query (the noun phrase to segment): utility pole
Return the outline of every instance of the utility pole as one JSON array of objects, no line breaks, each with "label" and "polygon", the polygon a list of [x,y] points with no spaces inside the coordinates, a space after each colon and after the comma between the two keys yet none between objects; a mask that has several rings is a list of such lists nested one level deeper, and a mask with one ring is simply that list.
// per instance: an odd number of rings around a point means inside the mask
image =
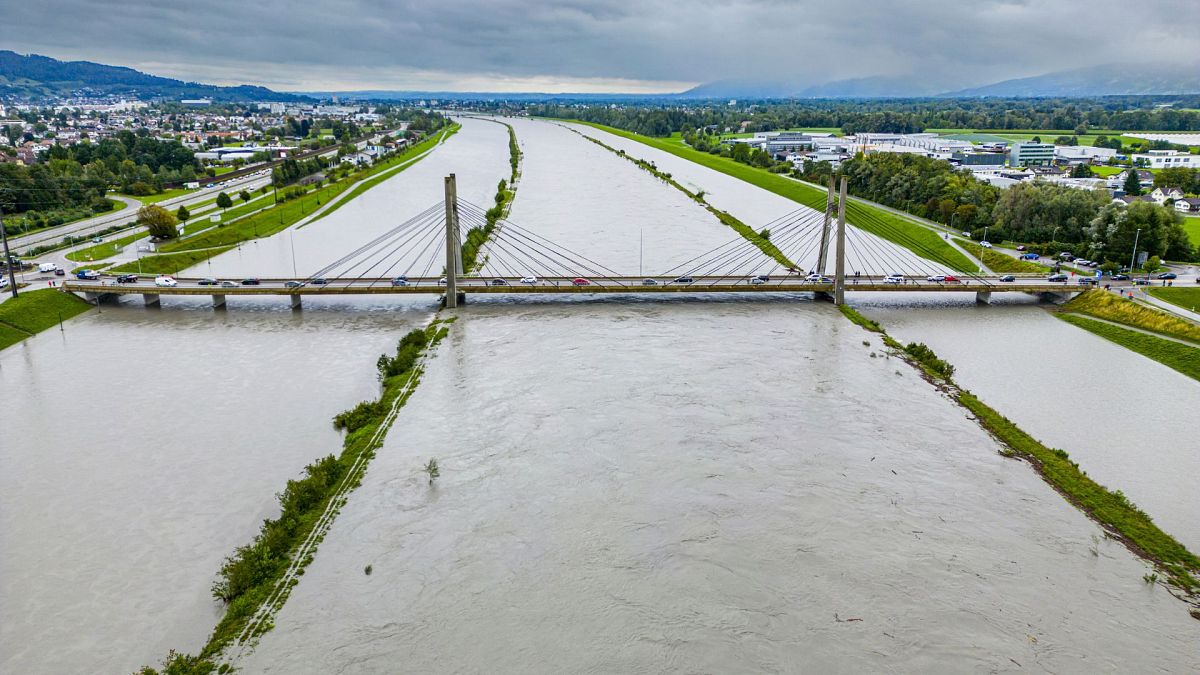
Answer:
[{"label": "utility pole", "polygon": [[829,180],[826,205],[823,222],[816,272],[821,275],[825,274],[828,247],[829,232],[834,203],[834,178],[831,174]]},{"label": "utility pole", "polygon": [[459,263],[461,252],[456,236],[456,211],[454,197],[456,192],[455,185],[455,178],[453,174],[444,178],[445,190],[446,259],[446,284],[445,307],[449,309],[457,308],[457,267]]},{"label": "utility pole", "polygon": [[844,305],[845,278],[845,209],[847,190],[847,179],[843,176],[841,180],[838,204],[837,235],[837,252],[834,294],[834,305]]},{"label": "utility pole", "polygon": [[13,262],[8,244],[6,230],[3,221],[3,212],[0,208],[0,239],[3,243],[4,260],[8,275],[11,291],[11,296],[15,299],[18,295],[17,285],[13,268]]}]

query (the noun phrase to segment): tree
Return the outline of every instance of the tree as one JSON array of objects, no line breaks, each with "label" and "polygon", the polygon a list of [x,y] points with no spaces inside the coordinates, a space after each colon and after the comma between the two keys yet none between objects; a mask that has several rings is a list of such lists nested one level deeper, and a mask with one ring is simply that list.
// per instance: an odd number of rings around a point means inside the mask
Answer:
[{"label": "tree", "polygon": [[146,227],[150,236],[156,239],[174,239],[178,234],[176,227],[178,223],[176,216],[161,206],[152,204],[143,207],[138,211],[137,224]]},{"label": "tree", "polygon": [[181,205],[177,210],[175,215],[179,222],[183,222],[189,219],[191,214],[185,205]]},{"label": "tree", "polygon": [[1124,182],[1124,190],[1127,195],[1134,196],[1139,196],[1142,192],[1137,170],[1135,168],[1131,168],[1126,173],[1126,178]]},{"label": "tree", "polygon": [[1092,168],[1087,164],[1083,164],[1081,163],[1072,168],[1070,175],[1073,178],[1091,178],[1094,174]]},{"label": "tree", "polygon": [[1147,274],[1151,274],[1157,271],[1161,268],[1161,259],[1157,256],[1151,256],[1144,262],[1143,269]]},{"label": "tree", "polygon": [[247,202],[252,198],[249,192],[243,189],[239,194],[239,199],[244,202]]},{"label": "tree", "polygon": [[216,199],[216,204],[219,208],[226,209],[232,206],[232,200],[229,195],[224,192],[220,192]]}]

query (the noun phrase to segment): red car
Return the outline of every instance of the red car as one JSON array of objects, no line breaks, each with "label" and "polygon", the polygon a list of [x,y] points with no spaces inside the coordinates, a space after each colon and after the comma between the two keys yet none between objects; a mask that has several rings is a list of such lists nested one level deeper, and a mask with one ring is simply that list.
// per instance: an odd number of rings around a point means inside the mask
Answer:
[{"label": "red car", "polygon": [[946,283],[960,283],[960,280],[955,277],[950,275],[946,275],[944,281]]},{"label": "red car", "polygon": [[577,286],[584,286],[589,285],[592,283],[583,277],[573,279],[572,283]]}]

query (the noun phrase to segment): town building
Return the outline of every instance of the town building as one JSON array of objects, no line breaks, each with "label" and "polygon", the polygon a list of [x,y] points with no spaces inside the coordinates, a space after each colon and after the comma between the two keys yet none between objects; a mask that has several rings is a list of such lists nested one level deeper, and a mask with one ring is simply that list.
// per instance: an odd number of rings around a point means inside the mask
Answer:
[{"label": "town building", "polygon": [[1200,156],[1187,153],[1176,150],[1152,150],[1145,153],[1138,153],[1133,155],[1134,164],[1154,169],[1183,167],[1188,168],[1200,168]]},{"label": "town building", "polygon": [[1020,142],[1013,145],[1010,151],[1009,164],[1013,167],[1038,166],[1049,166],[1053,164],[1055,156],[1055,145],[1046,143]]}]

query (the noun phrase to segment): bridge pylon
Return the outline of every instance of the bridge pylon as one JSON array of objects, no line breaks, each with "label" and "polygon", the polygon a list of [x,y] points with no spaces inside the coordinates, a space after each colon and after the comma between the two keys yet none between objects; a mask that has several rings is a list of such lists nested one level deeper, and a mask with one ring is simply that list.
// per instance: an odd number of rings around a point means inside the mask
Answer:
[{"label": "bridge pylon", "polygon": [[446,269],[445,301],[444,307],[451,309],[458,307],[459,295],[457,289],[457,278],[462,272],[461,245],[459,232],[455,174],[451,174],[444,179],[445,187]]},{"label": "bridge pylon", "polygon": [[826,204],[823,221],[817,264],[815,272],[822,275],[826,273],[826,267],[829,244],[830,228],[835,201],[835,178],[831,175],[829,179]]},{"label": "bridge pylon", "polygon": [[845,210],[847,194],[847,179],[844,175],[841,179],[838,202],[837,231],[837,253],[834,283],[834,305],[844,304],[845,284],[845,250],[846,246],[845,229]]}]

